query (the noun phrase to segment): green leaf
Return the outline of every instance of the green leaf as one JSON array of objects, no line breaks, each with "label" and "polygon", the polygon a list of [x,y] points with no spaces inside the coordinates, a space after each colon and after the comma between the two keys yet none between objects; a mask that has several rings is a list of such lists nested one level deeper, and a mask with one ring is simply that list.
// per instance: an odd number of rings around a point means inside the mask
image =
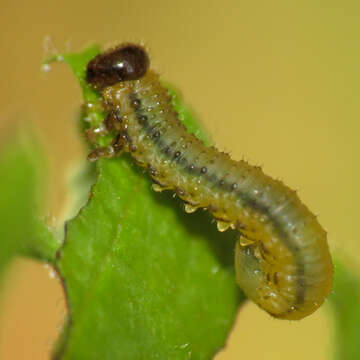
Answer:
[{"label": "green leaf", "polygon": [[23,245],[20,254],[29,257],[42,261],[44,261],[53,264],[56,259],[56,254],[60,247],[61,243],[58,231],[47,226],[44,221],[36,216],[32,218],[31,229],[31,234],[27,240]]},{"label": "green leaf", "polygon": [[335,344],[336,358],[340,360],[347,360],[360,359],[360,348],[359,344],[360,334],[360,279],[358,275],[351,271],[339,262],[335,262],[335,276],[334,289],[332,293],[329,297],[330,303],[332,306],[335,318]]},{"label": "green leaf", "polygon": [[[67,226],[65,240],[57,266],[65,287],[69,311],[69,320],[56,351],[56,359],[211,359],[216,351],[223,346],[233,323],[236,311],[244,296],[235,283],[233,266],[234,246],[237,234],[233,232],[219,233],[207,213],[201,211],[191,215],[184,212],[182,203],[169,193],[156,193],[152,191],[150,177],[126,155],[119,158],[99,160],[96,165],[96,182],[92,187],[89,202]],[[90,92],[84,81],[84,71],[89,58],[89,50],[81,54],[61,57],[67,64],[82,71],[74,71],[79,77],[87,101]],[[91,97],[91,114],[86,114],[86,119],[94,127],[102,114],[97,98]],[[198,134],[202,133],[186,109],[182,118],[185,124]],[[179,104],[177,110],[182,112]],[[73,64],[74,56],[77,62]]]},{"label": "green leaf", "polygon": [[23,132],[7,141],[0,154],[0,187],[2,190],[0,198],[0,274],[2,274],[6,266],[15,255],[21,255],[26,254],[50,262],[55,259],[55,252],[59,245],[45,225],[36,219],[39,202],[39,194],[41,186],[43,174],[40,170],[42,160],[38,146],[32,137]]}]

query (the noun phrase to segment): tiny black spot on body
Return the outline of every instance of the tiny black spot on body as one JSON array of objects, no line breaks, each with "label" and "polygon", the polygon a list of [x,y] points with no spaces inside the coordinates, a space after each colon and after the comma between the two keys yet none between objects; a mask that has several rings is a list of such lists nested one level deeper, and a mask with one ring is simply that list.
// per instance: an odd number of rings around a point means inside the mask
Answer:
[{"label": "tiny black spot on body", "polygon": [[148,120],[146,115],[137,114],[136,116],[139,121],[140,124],[142,125],[146,125]]}]

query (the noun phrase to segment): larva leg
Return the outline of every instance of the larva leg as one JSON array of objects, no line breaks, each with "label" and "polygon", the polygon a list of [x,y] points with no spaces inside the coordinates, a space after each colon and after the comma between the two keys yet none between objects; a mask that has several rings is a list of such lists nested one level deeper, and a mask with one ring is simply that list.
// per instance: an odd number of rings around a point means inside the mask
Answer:
[{"label": "larva leg", "polygon": [[104,124],[105,129],[110,132],[114,130],[116,131],[120,131],[121,129],[121,117],[119,112],[117,111],[111,111],[104,120],[103,124]]},{"label": "larva leg", "polygon": [[96,161],[102,158],[110,158],[114,156],[115,152],[114,147],[110,145],[111,146],[103,147],[99,147],[90,152],[87,157],[89,161]]},{"label": "larva leg", "polygon": [[120,124],[121,122],[121,118],[118,111],[111,111],[106,117],[102,123],[96,128],[91,128],[86,130],[85,132],[85,136],[88,142],[92,144],[95,144],[99,137],[102,136],[106,135],[110,132],[115,130],[117,132],[121,130]]},{"label": "larva leg", "polygon": [[152,185],[152,189],[157,192],[161,192],[165,190],[170,190],[173,188],[170,186],[164,185],[154,180],[154,183]]},{"label": "larva leg", "polygon": [[91,144],[95,144],[99,137],[104,135],[107,134],[107,130],[105,129],[103,124],[96,128],[90,128],[85,130],[85,136],[87,141]]},{"label": "larva leg", "polygon": [[128,144],[128,139],[125,133],[119,132],[117,134],[109,146],[103,147],[99,147],[93,150],[88,156],[88,160],[93,161],[95,161],[101,158],[110,158],[123,152]]},{"label": "larva leg", "polygon": [[110,145],[105,147],[99,147],[93,150],[88,156],[88,160],[95,161],[101,158],[110,158],[119,153],[123,151],[124,147],[127,142],[126,134],[124,134],[120,131],[121,127],[120,128],[121,119],[118,111],[111,111],[104,120],[102,124],[97,128],[91,129],[87,129],[85,133],[87,140],[91,143],[95,143],[99,137],[107,134],[115,130],[117,133]]}]

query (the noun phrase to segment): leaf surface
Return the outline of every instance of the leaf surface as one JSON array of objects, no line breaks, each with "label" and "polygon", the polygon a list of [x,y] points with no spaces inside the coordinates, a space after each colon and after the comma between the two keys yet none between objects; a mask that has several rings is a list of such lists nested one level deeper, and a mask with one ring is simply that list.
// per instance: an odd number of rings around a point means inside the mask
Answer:
[{"label": "leaf surface", "polygon": [[0,187],[2,190],[0,198],[0,271],[1,275],[10,261],[17,255],[29,255],[35,258],[51,262],[55,259],[55,252],[59,245],[47,227],[41,221],[37,219],[37,213],[39,206],[40,190],[43,183],[43,173],[41,169],[42,156],[38,145],[32,136],[22,131],[10,137],[0,151]]},{"label": "leaf surface", "polygon": [[330,302],[334,314],[335,324],[335,336],[334,340],[335,344],[335,351],[336,359],[343,360],[351,360],[360,359],[360,348],[359,344],[360,336],[360,279],[358,275],[340,262],[336,260],[335,265],[335,274],[334,289],[332,293],[329,297]]},{"label": "leaf surface", "polygon": [[[96,164],[96,180],[91,190],[89,201],[76,217],[67,224],[65,241],[57,266],[64,283],[70,315],[68,323],[56,352],[57,359],[211,359],[215,352],[223,346],[233,323],[236,311],[244,296],[235,283],[233,264],[235,239],[238,235],[234,232],[219,233],[214,223],[206,212],[200,211],[194,214],[185,214],[182,203],[168,192],[156,193],[152,190],[150,178],[130,157],[123,155],[119,158],[99,160]],[[85,101],[90,101],[92,105],[82,118],[92,127],[96,126],[103,115],[97,97],[84,81],[85,64],[96,54],[93,47],[83,53],[60,57],[73,68],[83,88]],[[182,121],[199,136],[203,134],[186,108],[175,97]]]}]

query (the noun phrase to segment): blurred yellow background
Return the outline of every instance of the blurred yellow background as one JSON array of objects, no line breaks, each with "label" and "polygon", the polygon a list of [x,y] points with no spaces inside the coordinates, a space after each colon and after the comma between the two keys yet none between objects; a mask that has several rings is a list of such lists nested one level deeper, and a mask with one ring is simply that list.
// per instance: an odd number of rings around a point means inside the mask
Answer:
[{"label": "blurred yellow background", "polygon": [[[153,67],[181,90],[187,103],[192,105],[209,130],[218,147],[229,152],[237,159],[244,157],[254,164],[262,165],[267,174],[283,179],[286,184],[299,190],[300,197],[316,213],[329,234],[329,241],[332,251],[358,266],[360,261],[353,256],[360,251],[359,237],[360,229],[354,222],[360,208],[358,185],[360,178],[359,158],[360,80],[360,1],[309,0],[239,1],[164,1],[86,1],[2,0],[0,14],[1,70],[0,93],[0,129],[2,136],[20,121],[36,125],[49,158],[50,185],[47,190],[49,217],[58,215],[66,195],[65,178],[67,166],[84,157],[84,150],[73,125],[82,98],[78,86],[66,65],[54,65],[50,74],[40,74],[40,62],[49,49],[49,36],[58,51],[75,51],[94,41],[106,46],[125,41],[143,41],[151,52]],[[65,316],[64,301],[60,284],[52,278],[49,269],[32,261],[17,260],[9,271],[2,308],[0,332],[0,359],[47,359]],[[332,351],[333,333],[329,307],[324,307],[304,321],[296,322],[274,320],[251,304],[247,304],[241,311],[226,348],[216,356],[216,360],[243,359],[268,359],[330,359]]]}]

